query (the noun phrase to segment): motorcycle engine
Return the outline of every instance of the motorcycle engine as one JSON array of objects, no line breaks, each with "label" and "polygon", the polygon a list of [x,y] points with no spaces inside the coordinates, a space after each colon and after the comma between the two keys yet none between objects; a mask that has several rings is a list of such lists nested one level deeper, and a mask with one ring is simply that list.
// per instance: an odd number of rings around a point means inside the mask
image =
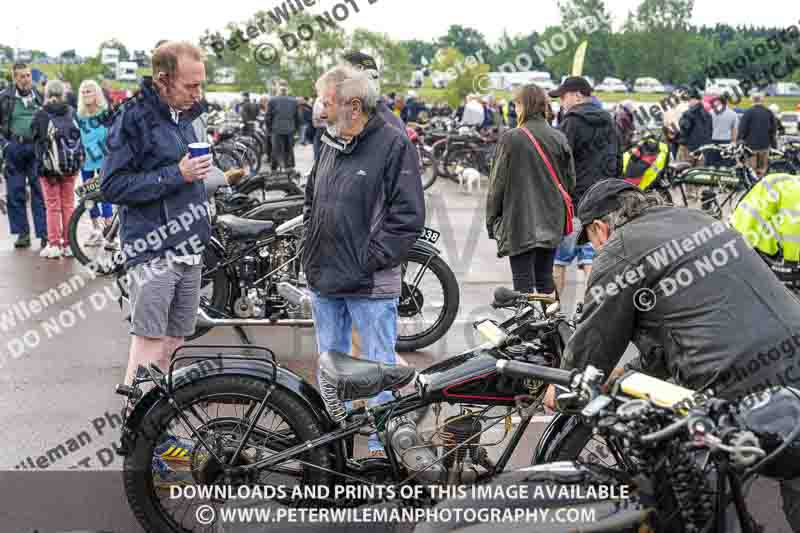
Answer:
[{"label": "motorcycle engine", "polygon": [[256,318],[263,317],[265,309],[264,302],[263,291],[253,286],[258,276],[259,268],[258,260],[252,256],[244,256],[236,266],[241,295],[234,303],[234,311],[237,317],[242,318]]},{"label": "motorcycle engine", "polygon": [[[259,249],[256,256],[245,256],[235,266],[239,281],[240,295],[234,303],[234,310],[237,317],[242,318],[301,319],[310,317],[284,299],[277,291],[277,284],[282,281],[297,282],[300,268],[294,239],[279,239]],[[256,282],[271,273],[271,275],[256,286]]]},{"label": "motorcycle engine", "polygon": [[[464,406],[459,414],[448,417],[442,425],[438,423],[442,405],[437,404],[432,407],[436,413],[436,423],[432,434],[423,430],[409,415],[393,418],[386,426],[386,436],[399,460],[411,474],[418,473],[418,479],[425,484],[434,485],[454,485],[471,484],[475,482],[482,470],[490,470],[494,468],[485,446],[481,446],[481,433],[484,428],[484,413],[474,412]],[[488,446],[500,444],[495,441]]]}]

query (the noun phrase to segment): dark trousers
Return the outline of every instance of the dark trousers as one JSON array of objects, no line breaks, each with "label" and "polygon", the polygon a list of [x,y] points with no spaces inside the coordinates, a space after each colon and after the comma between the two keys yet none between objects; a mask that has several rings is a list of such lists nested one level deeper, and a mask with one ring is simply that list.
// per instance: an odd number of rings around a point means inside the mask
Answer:
[{"label": "dark trousers", "polygon": [[512,273],[514,290],[519,292],[530,293],[536,292],[546,294],[552,293],[555,289],[552,273],[556,249],[535,248],[525,253],[509,257]]},{"label": "dark trousers", "polygon": [[272,134],[272,152],[271,167],[274,172],[280,165],[285,169],[294,168],[294,134],[289,134],[285,135],[281,134]]},{"label": "dark trousers", "polygon": [[7,203],[10,228],[10,233],[20,235],[30,235],[30,229],[27,211],[27,200],[26,187],[30,185],[31,197],[31,209],[33,216],[36,237],[41,239],[47,237],[46,212],[42,192],[40,186],[37,165],[33,143],[19,144],[12,141],[7,147],[5,153],[6,160],[5,173],[7,188]]},{"label": "dark trousers", "polygon": [[787,521],[794,532],[800,532],[800,479],[793,479],[795,480],[783,481],[781,483],[782,506]]}]

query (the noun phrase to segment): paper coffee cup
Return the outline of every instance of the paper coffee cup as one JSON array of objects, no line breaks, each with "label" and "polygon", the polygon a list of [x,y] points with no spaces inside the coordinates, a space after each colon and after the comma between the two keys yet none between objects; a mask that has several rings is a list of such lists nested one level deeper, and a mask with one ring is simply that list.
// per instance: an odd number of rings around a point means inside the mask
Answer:
[{"label": "paper coffee cup", "polygon": [[188,145],[189,152],[192,158],[199,157],[210,154],[210,143],[199,142],[197,143],[192,143]]}]

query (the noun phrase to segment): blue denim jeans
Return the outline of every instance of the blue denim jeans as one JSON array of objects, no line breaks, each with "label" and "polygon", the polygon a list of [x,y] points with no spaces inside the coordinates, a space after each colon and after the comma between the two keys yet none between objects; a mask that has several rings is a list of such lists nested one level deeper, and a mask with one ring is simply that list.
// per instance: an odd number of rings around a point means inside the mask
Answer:
[{"label": "blue denim jeans", "polygon": [[6,162],[5,171],[7,195],[7,204],[10,227],[10,233],[18,235],[29,235],[30,231],[29,220],[27,212],[26,187],[30,186],[31,198],[31,207],[36,237],[40,239],[47,238],[46,211],[38,174],[38,166],[34,150],[33,144],[18,144],[12,141],[7,147],[5,153]]},{"label": "blue denim jeans", "polygon": [[[352,330],[354,324],[361,340],[361,356],[367,359],[396,365],[395,347],[397,336],[398,298],[333,297],[323,296],[312,291],[313,314],[319,353],[334,351],[350,355]],[[373,406],[392,400],[393,396],[388,392],[383,392],[369,401],[369,405]],[[376,433],[369,437],[369,447],[370,451],[383,449]]]}]

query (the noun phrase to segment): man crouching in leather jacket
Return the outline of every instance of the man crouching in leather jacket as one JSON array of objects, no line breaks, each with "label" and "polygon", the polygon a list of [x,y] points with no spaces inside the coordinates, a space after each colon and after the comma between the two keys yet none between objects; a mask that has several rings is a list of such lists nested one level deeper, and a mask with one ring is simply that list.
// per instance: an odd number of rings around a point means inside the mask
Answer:
[{"label": "man crouching in leather jacket", "polygon": [[[576,213],[584,226],[577,242],[590,241],[598,252],[587,287],[582,321],[566,347],[563,367],[581,370],[591,363],[614,379],[627,370],[638,370],[661,379],[673,379],[680,385],[697,390],[712,388],[720,398],[735,399],[770,386],[800,387],[800,368],[795,368],[794,353],[800,354],[800,304],[738,233],[700,210],[663,206],[659,200],[620,179],[600,181],[585,193]],[[800,531],[800,479],[781,483],[784,511],[794,531]],[[640,355],[622,368],[614,368],[631,341],[638,346]],[[550,386],[544,404],[553,409],[556,388]]]}]

